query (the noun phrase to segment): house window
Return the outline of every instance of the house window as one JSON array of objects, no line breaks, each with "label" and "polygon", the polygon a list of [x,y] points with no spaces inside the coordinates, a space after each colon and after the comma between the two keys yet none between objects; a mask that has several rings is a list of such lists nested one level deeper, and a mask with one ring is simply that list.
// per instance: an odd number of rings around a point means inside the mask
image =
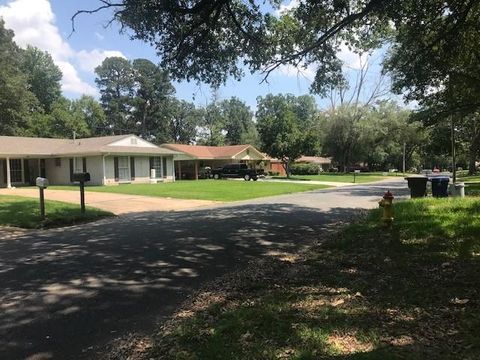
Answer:
[{"label": "house window", "polygon": [[118,168],[119,180],[122,181],[130,181],[129,161],[129,158],[126,156],[121,156],[123,157],[118,157]]},{"label": "house window", "polygon": [[57,167],[61,167],[61,158],[55,158],[55,166]]},{"label": "house window", "polygon": [[74,158],[74,172],[77,173],[82,173],[83,171],[83,165],[82,158]]},{"label": "house window", "polygon": [[21,183],[22,181],[22,163],[21,159],[10,159],[10,166],[11,182],[17,183]]},{"label": "house window", "polygon": [[153,168],[155,169],[156,177],[157,178],[162,178],[162,158],[160,157],[153,157]]}]

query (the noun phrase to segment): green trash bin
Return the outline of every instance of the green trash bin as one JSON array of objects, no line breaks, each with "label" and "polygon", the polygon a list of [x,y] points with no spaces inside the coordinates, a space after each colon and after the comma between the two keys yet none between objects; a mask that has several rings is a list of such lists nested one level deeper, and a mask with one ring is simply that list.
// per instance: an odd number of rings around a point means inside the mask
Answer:
[{"label": "green trash bin", "polygon": [[427,189],[426,191],[428,179],[426,176],[411,176],[404,178],[407,180],[409,189],[410,189],[411,198],[418,198],[425,197],[426,195]]}]

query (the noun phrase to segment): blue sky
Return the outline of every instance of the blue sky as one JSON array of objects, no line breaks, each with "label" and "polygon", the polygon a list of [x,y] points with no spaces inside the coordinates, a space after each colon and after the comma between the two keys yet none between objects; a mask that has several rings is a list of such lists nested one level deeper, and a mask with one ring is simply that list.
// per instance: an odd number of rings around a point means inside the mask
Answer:
[{"label": "blue sky", "polygon": [[[15,40],[20,46],[25,47],[30,44],[50,53],[64,74],[62,85],[64,95],[74,99],[85,93],[94,96],[99,96],[94,82],[95,76],[93,70],[107,56],[123,56],[129,59],[146,58],[158,63],[154,48],[143,42],[130,40],[127,34],[119,34],[119,26],[115,23],[105,28],[110,18],[108,10],[91,15],[83,14],[76,18],[76,32],[71,35],[71,17],[78,9],[93,9],[99,6],[100,2],[96,0],[0,0],[0,16],[4,18],[7,27],[13,29],[16,35]],[[308,69],[303,75],[298,73],[296,69],[284,67],[270,76],[267,83],[260,84],[262,78],[260,74],[252,75],[248,74],[239,82],[230,79],[219,91],[220,99],[236,96],[255,109],[257,96],[263,96],[269,93],[291,93],[297,95],[307,94],[313,73],[312,69]],[[199,105],[205,105],[211,98],[209,85],[184,82],[174,84],[177,90],[177,97],[193,102]],[[355,68],[359,64],[356,56],[345,49],[340,56],[348,65]],[[294,5],[298,0],[285,0],[285,6]],[[327,106],[327,101],[316,97],[320,106]]]}]

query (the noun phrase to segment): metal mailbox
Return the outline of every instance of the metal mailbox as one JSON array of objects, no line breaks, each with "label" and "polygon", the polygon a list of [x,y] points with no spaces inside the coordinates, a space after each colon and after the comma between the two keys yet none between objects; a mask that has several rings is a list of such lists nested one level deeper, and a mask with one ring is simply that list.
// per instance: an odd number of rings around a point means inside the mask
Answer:
[{"label": "metal mailbox", "polygon": [[46,189],[49,185],[49,183],[48,179],[40,177],[37,177],[36,180],[36,186],[42,189]]},{"label": "metal mailbox", "polygon": [[90,181],[91,177],[90,178],[90,173],[86,172],[88,173],[73,173],[73,174],[72,178],[74,182],[86,182]]}]

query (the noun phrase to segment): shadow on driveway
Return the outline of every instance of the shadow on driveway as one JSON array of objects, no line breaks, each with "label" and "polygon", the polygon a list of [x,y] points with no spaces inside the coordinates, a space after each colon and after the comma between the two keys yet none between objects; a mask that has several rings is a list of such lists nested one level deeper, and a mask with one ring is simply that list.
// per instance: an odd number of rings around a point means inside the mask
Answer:
[{"label": "shadow on driveway", "polygon": [[0,353],[4,359],[22,358],[36,354],[40,358],[94,358],[96,353],[89,347],[103,344],[127,331],[151,331],[154,325],[173,312],[186,296],[205,282],[244,265],[250,260],[275,253],[297,251],[309,245],[316,234],[326,230],[338,221],[347,221],[358,214],[360,210],[342,206],[336,197],[369,196],[368,201],[378,200],[380,185],[369,190],[341,188],[321,195],[329,209],[325,210],[308,205],[306,199],[323,206],[318,193],[280,197],[257,204],[237,205],[177,213],[151,212],[132,214],[74,227],[25,234],[13,239],[0,241]]}]

